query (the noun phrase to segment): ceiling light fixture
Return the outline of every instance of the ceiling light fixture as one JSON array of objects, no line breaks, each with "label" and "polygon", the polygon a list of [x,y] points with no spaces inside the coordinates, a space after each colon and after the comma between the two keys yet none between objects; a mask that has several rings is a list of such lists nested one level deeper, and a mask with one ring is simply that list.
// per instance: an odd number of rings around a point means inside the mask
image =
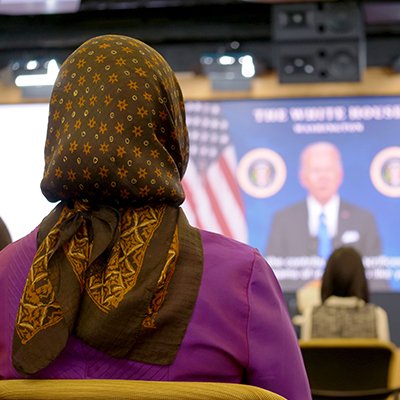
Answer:
[{"label": "ceiling light fixture", "polygon": [[[59,68],[56,59],[52,59],[47,62],[47,68],[45,69],[45,73],[29,73],[23,74],[16,76],[15,81],[16,86],[20,87],[39,86],[53,86],[59,71]],[[37,68],[33,69],[28,67],[29,66],[37,65],[35,60],[32,60],[27,63],[27,70],[36,72]]]}]

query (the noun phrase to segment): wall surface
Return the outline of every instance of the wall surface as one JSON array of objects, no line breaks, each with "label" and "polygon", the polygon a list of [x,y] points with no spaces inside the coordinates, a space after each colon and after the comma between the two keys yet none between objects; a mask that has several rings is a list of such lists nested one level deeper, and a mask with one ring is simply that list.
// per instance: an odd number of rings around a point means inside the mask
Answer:
[{"label": "wall surface", "polygon": [[400,74],[393,73],[390,69],[376,68],[369,68],[364,74],[362,82],[319,83],[315,84],[279,84],[276,74],[272,73],[253,79],[251,90],[242,92],[217,92],[212,90],[211,85],[207,78],[199,76],[183,75],[177,75],[187,100],[207,100],[211,99],[266,98],[319,97],[346,96],[392,95],[400,95]]}]

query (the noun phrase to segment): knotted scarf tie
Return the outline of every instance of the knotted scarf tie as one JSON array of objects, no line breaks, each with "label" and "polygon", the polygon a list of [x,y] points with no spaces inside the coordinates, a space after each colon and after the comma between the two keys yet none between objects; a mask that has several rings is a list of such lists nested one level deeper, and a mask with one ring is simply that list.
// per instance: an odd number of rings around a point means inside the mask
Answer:
[{"label": "knotted scarf tie", "polygon": [[[42,223],[39,238],[40,244],[29,274],[18,311],[13,346],[13,364],[18,371],[27,374],[35,373],[55,359],[65,346],[71,334],[75,334],[90,345],[115,357],[159,364],[168,364],[173,361],[191,315],[200,282],[202,265],[202,252],[200,238],[197,230],[189,226],[181,210],[173,207],[165,206],[118,210],[109,206],[97,206],[93,208],[83,202],[75,202],[73,207],[61,203]],[[179,269],[179,277],[174,281],[175,269]],[[183,267],[188,261],[192,263],[190,268]],[[171,288],[174,296],[166,296]]]}]

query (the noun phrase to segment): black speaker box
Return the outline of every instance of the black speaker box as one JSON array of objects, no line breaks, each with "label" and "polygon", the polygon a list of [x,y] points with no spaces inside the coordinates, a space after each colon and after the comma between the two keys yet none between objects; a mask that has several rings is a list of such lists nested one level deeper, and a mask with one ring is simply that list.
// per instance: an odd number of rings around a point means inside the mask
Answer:
[{"label": "black speaker box", "polygon": [[329,2],[274,5],[272,13],[272,38],[274,43],[276,66],[280,82],[285,83],[360,81],[366,65],[366,45],[361,10],[356,2],[348,1],[341,2]]}]

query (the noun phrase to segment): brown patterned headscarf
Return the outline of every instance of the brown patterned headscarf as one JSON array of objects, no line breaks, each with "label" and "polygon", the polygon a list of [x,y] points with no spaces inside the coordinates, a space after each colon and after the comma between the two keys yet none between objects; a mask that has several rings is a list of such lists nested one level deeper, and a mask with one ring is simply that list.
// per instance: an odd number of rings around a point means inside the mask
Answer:
[{"label": "brown patterned headscarf", "polygon": [[173,71],[159,53],[140,41],[120,35],[105,35],[87,41],[68,57],[61,68],[51,96],[47,137],[45,147],[45,169],[41,187],[48,201],[61,201],[41,224],[38,236],[38,249],[30,270],[17,314],[13,345],[13,365],[22,374],[33,374],[49,365],[64,348],[70,335],[76,335],[90,345],[114,357],[165,365],[173,362],[191,316],[201,280],[203,256],[199,231],[190,227],[179,205],[185,200],[181,182],[188,160],[188,139],[182,95]]}]

